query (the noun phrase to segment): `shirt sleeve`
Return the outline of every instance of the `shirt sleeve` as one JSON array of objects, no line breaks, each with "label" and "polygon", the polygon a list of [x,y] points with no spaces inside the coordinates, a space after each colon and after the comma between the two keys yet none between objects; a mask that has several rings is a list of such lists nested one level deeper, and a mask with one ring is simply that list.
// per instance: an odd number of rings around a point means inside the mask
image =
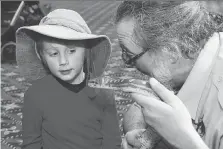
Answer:
[{"label": "shirt sleeve", "polygon": [[39,94],[35,92],[37,92],[37,90],[35,91],[31,86],[31,89],[27,89],[29,90],[25,93],[24,99],[23,116],[22,122],[23,132],[23,140],[22,149],[41,149],[42,145],[41,127],[42,123],[42,113],[40,107]]},{"label": "shirt sleeve", "polygon": [[119,128],[119,122],[118,118],[117,113],[115,102],[114,95],[113,93],[108,93],[110,94],[106,94],[105,100],[107,100],[109,101],[107,105],[105,106],[104,107],[103,112],[102,128],[103,140],[102,149],[120,149],[121,147],[121,134]]}]

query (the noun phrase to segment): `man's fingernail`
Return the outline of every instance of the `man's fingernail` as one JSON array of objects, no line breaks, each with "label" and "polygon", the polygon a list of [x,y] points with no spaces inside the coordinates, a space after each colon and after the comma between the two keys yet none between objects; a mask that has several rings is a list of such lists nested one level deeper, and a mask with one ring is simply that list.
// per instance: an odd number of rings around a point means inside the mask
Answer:
[{"label": "man's fingernail", "polygon": [[139,94],[135,93],[131,93],[131,96],[132,100],[137,102],[138,103],[141,98]]},{"label": "man's fingernail", "polygon": [[142,98],[144,96],[138,93],[131,93],[131,96],[134,98],[139,99],[137,98]]},{"label": "man's fingernail", "polygon": [[136,93],[131,93],[130,96],[131,94],[131,98],[136,99],[134,98],[138,98],[137,97]]},{"label": "man's fingernail", "polygon": [[131,96],[137,96],[138,94],[133,92],[132,91]]},{"label": "man's fingernail", "polygon": [[149,83],[150,81],[151,86],[154,86],[158,84],[159,82],[154,78],[150,78]]}]

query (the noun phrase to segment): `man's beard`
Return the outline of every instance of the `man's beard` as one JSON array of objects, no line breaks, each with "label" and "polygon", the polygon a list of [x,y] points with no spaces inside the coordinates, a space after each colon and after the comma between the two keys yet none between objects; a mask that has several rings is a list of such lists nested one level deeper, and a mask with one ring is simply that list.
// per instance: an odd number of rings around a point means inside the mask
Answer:
[{"label": "man's beard", "polygon": [[182,86],[183,85],[178,86],[180,85],[177,86],[174,82],[172,78],[171,73],[169,71],[165,71],[165,75],[161,73],[161,71],[157,74],[162,74],[160,75],[148,74],[147,72],[137,68],[138,70],[139,71],[145,75],[149,75],[147,76],[155,78],[158,81],[169,90],[173,92],[175,93],[173,94],[177,94],[181,88]]}]

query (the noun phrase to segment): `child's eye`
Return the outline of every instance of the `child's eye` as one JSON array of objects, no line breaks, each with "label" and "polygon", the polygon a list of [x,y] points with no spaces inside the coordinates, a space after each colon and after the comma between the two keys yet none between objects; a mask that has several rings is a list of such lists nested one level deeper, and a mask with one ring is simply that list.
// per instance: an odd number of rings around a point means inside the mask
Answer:
[{"label": "child's eye", "polygon": [[49,54],[51,55],[49,56],[54,57],[58,55],[58,52],[54,52]]},{"label": "child's eye", "polygon": [[74,49],[70,49],[68,52],[71,54],[76,52],[76,50]]}]

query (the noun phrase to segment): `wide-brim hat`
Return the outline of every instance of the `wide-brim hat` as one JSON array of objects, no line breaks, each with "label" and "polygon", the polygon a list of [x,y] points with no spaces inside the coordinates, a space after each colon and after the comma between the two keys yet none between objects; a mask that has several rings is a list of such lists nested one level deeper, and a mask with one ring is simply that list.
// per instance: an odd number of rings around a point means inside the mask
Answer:
[{"label": "wide-brim hat", "polygon": [[90,74],[90,79],[96,78],[102,75],[109,59],[111,52],[111,45],[110,41],[108,37],[104,35],[96,35],[92,34],[88,26],[81,16],[76,12],[72,10],[64,9],[56,9],[48,14],[48,15],[41,19],[39,25],[29,26],[25,26],[18,29],[16,33],[16,58],[19,69],[24,77],[29,81],[33,81],[44,77],[47,73],[41,61],[38,57],[35,48],[35,34],[39,34],[54,38],[73,41],[80,40],[90,40],[92,45],[88,52],[89,56],[87,58],[89,62],[91,68]]}]

